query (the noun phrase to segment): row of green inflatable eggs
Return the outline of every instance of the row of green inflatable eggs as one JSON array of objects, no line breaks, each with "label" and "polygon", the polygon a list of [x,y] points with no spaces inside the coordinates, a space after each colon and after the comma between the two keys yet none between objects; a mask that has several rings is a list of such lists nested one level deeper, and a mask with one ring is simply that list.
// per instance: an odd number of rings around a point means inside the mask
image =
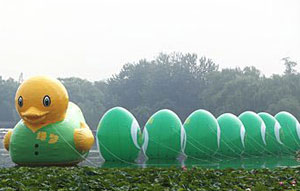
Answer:
[{"label": "row of green inflatable eggs", "polygon": [[196,159],[200,158],[217,157],[231,157],[290,154],[300,149],[300,125],[296,118],[288,112],[280,112],[274,117],[268,113],[262,112],[257,114],[250,111],[243,112],[239,117],[229,113],[223,114],[216,119],[211,113],[205,110],[198,110],[192,113],[185,121],[183,125],[177,115],[173,112],[166,109],[158,111],[149,118],[142,133],[138,123],[134,116],[130,112],[123,108],[119,107],[115,107],[106,112],[100,121],[97,131],[97,141],[100,157],[107,161],[133,161],[137,159],[140,150],[142,150],[148,159],[176,159],[179,155],[184,153],[187,157]]}]

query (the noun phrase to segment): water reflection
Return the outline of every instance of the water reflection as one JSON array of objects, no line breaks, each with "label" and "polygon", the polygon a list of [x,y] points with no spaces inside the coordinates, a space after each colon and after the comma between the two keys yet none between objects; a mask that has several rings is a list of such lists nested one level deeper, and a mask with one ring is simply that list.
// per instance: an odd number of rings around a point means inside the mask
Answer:
[{"label": "water reflection", "polygon": [[178,167],[182,166],[181,162],[178,160],[160,160],[162,159],[158,160],[153,159],[151,160],[146,161],[145,166],[146,167],[157,167],[155,166],[164,167]]},{"label": "water reflection", "polygon": [[160,167],[184,167],[182,166],[189,167],[195,167],[215,169],[219,169],[232,168],[237,169],[241,168],[246,169],[250,169],[271,168],[269,169],[280,167],[300,167],[300,161],[293,156],[269,156],[267,157],[257,157],[237,158],[233,158],[215,159],[211,158],[203,159],[190,159],[190,158],[183,160],[148,160],[144,162],[135,163],[119,162],[105,162],[101,164],[101,167],[106,168],[120,168],[124,167],[135,168]]},{"label": "water reflection", "polygon": [[119,162],[115,161],[113,162],[103,162],[101,165],[102,168],[141,168],[145,165],[144,164],[124,162]]}]

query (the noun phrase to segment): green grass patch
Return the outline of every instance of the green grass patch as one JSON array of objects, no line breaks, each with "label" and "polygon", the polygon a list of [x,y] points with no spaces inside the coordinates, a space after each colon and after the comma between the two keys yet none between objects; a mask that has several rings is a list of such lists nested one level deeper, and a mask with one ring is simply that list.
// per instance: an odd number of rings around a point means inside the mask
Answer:
[{"label": "green grass patch", "polygon": [[221,170],[213,170],[197,168],[189,168],[185,169],[179,168],[147,168],[143,169],[135,168],[105,168],[83,167],[71,167],[67,168],[55,167],[41,167],[37,168],[19,167],[5,168],[0,169],[0,190],[250,190],[252,191],[257,190],[261,191],[266,190],[300,190],[300,168],[279,168],[270,170],[268,169],[246,170],[227,169]]}]

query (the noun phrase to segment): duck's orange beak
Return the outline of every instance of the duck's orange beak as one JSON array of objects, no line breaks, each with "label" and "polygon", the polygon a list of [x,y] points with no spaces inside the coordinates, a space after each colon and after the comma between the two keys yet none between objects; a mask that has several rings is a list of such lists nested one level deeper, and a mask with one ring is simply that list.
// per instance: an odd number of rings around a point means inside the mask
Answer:
[{"label": "duck's orange beak", "polygon": [[41,111],[35,107],[31,107],[29,108],[25,111],[20,113],[23,120],[27,122],[28,123],[32,124],[36,124],[42,122],[44,119],[45,121],[46,115],[50,112],[46,111]]}]

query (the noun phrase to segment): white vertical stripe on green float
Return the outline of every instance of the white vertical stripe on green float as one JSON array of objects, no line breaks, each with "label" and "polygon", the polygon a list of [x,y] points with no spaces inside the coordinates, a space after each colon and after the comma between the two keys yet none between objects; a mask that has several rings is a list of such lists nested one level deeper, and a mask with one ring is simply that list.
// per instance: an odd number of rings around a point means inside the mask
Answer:
[{"label": "white vertical stripe on green float", "polygon": [[261,122],[261,134],[262,140],[264,144],[265,146],[266,144],[266,138],[265,140],[266,134],[266,127],[264,122],[259,116],[259,118]]},{"label": "white vertical stripe on green float", "polygon": [[240,134],[241,142],[244,148],[245,148],[245,143],[244,143],[246,131],[245,132],[245,127],[242,125],[240,128]]},{"label": "white vertical stripe on green float", "polygon": [[139,149],[140,149],[140,147],[137,140],[138,133],[138,129],[140,128],[138,123],[136,119],[135,118],[132,122],[131,129],[131,137],[133,141],[135,146]]},{"label": "white vertical stripe on green float", "polygon": [[283,144],[280,138],[280,132],[281,126],[277,120],[276,121],[274,127],[275,135],[276,139],[279,144],[283,145]]}]

